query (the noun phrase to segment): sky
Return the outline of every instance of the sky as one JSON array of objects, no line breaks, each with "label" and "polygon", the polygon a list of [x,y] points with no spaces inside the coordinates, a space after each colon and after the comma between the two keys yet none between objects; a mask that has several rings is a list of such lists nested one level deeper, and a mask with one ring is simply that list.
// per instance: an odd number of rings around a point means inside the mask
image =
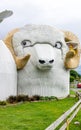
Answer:
[{"label": "sky", "polygon": [[[14,11],[13,12],[13,15],[11,17],[7,18],[1,23],[0,24],[0,39],[3,39],[8,32],[13,29],[17,28],[22,27],[27,24],[41,24],[50,25],[56,27],[60,29],[67,30],[74,32],[79,38],[79,39],[81,43],[81,0],[0,0],[0,12],[5,10],[5,9]],[[77,70],[78,71],[81,73],[80,66],[79,66]]]}]

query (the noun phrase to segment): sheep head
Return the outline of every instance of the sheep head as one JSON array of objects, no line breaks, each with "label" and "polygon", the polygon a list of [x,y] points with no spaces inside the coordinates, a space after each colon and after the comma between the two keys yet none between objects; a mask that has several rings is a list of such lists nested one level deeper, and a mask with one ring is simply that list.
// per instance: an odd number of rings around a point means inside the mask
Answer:
[{"label": "sheep head", "polygon": [[[16,29],[9,33],[5,39],[4,40],[5,43],[10,50],[14,58],[18,69],[22,69],[26,64],[28,61],[30,57],[31,60],[30,56],[30,54],[32,58],[34,54],[34,53],[32,54],[30,50],[34,47],[38,56],[37,63],[37,67],[40,69],[48,69],[52,68],[55,64],[55,62],[58,62],[59,65],[60,61],[64,63],[65,68],[69,69],[77,67],[79,63],[80,58],[79,49],[79,43],[78,39],[73,33],[65,31],[64,32],[55,28],[45,25],[28,25],[24,27],[19,29]],[[42,57],[40,57],[39,51],[40,53],[43,52]],[[44,55],[43,51],[44,52],[46,53]],[[69,46],[69,50],[68,52],[68,48]],[[59,55],[59,59],[58,61],[58,57]],[[50,55],[51,53],[51,56],[48,56]],[[24,52],[25,50],[25,54]],[[63,58],[64,56],[64,60]],[[51,57],[51,60],[50,58]]]}]

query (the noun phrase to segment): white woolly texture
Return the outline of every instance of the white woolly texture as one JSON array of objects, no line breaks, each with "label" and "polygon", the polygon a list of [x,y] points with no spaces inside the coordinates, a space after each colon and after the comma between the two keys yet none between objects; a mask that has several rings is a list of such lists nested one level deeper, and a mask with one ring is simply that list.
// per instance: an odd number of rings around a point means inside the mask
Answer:
[{"label": "white woolly texture", "polygon": [[[69,70],[66,70],[64,67],[64,60],[66,53],[68,50],[68,48],[64,40],[64,36],[63,33],[55,28],[45,25],[27,25],[18,32],[14,34],[13,39],[13,44],[14,50],[17,56],[25,56],[26,54],[30,54],[31,56],[28,62],[25,67],[21,70],[18,71],[18,94],[27,94],[30,96],[34,95],[49,96],[55,96],[59,98],[63,98],[67,96],[69,93]],[[22,44],[24,40],[26,41],[25,45],[23,44]]]},{"label": "white woolly texture", "polygon": [[7,98],[11,95],[16,95],[17,93],[17,75],[16,66],[13,58],[12,55],[8,49],[5,45],[3,41],[1,39],[0,41],[0,100],[6,100],[6,98]]}]

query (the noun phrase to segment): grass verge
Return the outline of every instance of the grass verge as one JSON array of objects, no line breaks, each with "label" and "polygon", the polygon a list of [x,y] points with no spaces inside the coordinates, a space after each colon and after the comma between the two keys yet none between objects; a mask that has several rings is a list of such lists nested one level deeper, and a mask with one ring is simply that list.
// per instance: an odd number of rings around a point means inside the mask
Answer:
[{"label": "grass verge", "polygon": [[[70,128],[68,129],[73,130],[81,130],[81,108],[80,110],[76,116],[75,117],[70,124]],[[76,125],[75,123],[76,121]]]},{"label": "grass verge", "polygon": [[77,100],[77,99],[70,97],[68,97],[68,98],[60,100],[56,101],[58,100],[51,101],[33,102],[28,102],[24,103],[11,106],[0,107],[0,130],[43,130],[59,117],[59,116],[69,109],[72,105],[74,105]]}]

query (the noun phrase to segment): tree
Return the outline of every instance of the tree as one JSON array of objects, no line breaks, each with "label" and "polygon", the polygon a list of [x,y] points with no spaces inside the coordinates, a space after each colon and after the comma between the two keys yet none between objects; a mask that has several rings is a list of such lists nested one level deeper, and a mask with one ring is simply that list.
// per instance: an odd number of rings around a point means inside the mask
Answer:
[{"label": "tree", "polygon": [[70,82],[73,82],[75,78],[72,76],[70,76]]},{"label": "tree", "polygon": [[75,80],[80,80],[81,79],[81,75],[76,72],[75,70],[71,70],[70,73],[70,82],[73,82]]},{"label": "tree", "polygon": [[70,73],[70,75],[74,77],[75,78],[79,77],[78,76],[78,74],[75,70],[71,70]]}]

